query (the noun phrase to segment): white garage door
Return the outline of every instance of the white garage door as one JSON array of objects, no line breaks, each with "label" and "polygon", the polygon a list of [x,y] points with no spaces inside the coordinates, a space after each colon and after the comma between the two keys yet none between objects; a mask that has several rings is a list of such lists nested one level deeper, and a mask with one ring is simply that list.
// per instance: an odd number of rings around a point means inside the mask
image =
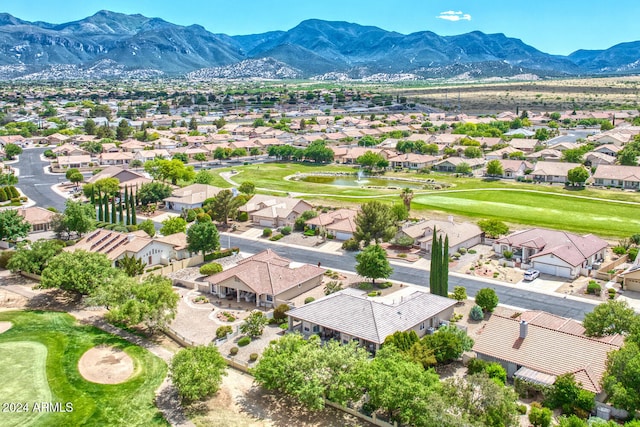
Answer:
[{"label": "white garage door", "polygon": [[533,262],[533,268],[540,271],[541,273],[561,277],[571,278],[571,272],[570,268],[541,263]]},{"label": "white garage door", "polygon": [[336,234],[336,239],[342,241],[350,239],[352,236],[352,234],[350,233],[338,232]]},{"label": "white garage door", "polygon": [[260,220],[260,226],[268,227],[272,227],[273,225],[273,221],[269,220]]}]

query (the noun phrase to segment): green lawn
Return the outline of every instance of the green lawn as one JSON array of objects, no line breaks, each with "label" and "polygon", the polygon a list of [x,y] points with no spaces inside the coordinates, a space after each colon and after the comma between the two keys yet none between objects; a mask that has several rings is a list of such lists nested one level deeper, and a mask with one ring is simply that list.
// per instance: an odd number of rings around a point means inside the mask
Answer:
[{"label": "green lawn", "polygon": [[478,218],[493,218],[508,222],[539,226],[583,233],[592,233],[604,236],[617,237],[640,233],[640,206],[621,203],[613,201],[592,200],[551,193],[531,193],[524,191],[495,190],[487,191],[478,190],[471,192],[436,193],[416,196],[413,200],[414,209],[429,209]]},{"label": "green lawn", "polygon": [[[528,184],[511,181],[487,180],[476,178],[457,177],[453,174],[432,173],[425,175],[414,172],[388,172],[385,176],[393,176],[434,181],[441,184],[448,190],[474,190],[459,193],[442,190],[416,190],[412,205],[412,214],[426,216],[434,210],[472,218],[494,218],[510,223],[561,229],[581,233],[592,233],[607,237],[624,237],[640,232],[639,211],[640,205],[617,203],[623,201],[640,203],[640,193],[588,188],[567,188],[556,185]],[[400,203],[399,191],[328,185],[283,179],[297,173],[356,172],[355,166],[333,165],[317,165],[305,163],[269,163],[257,165],[240,165],[232,168],[238,173],[231,178],[238,183],[249,181],[255,183],[259,193],[271,193],[276,194],[295,193],[315,204],[334,206],[356,206],[374,199]],[[217,174],[231,168],[213,170],[217,185],[226,187],[230,185]],[[579,197],[594,197],[600,200],[587,200]]]},{"label": "green lawn", "polygon": [[[154,404],[155,391],[165,378],[167,368],[165,363],[144,349],[91,326],[80,325],[68,314],[55,312],[23,311],[0,313],[0,320],[13,322],[13,327],[0,335],[0,373],[2,380],[0,384],[0,394],[3,402],[29,402],[30,413],[24,414],[0,413],[0,425],[66,426],[85,425],[93,426],[126,425],[131,426],[168,425]],[[133,358],[135,365],[134,376],[124,383],[113,385],[94,384],[83,379],[77,368],[79,359],[88,349],[102,344],[120,348]],[[33,403],[39,401],[72,403],[74,411],[56,413],[32,412]]]},{"label": "green lawn", "polygon": [[[0,394],[3,404],[10,402],[19,403],[18,408],[3,408],[0,417],[3,426],[25,426],[37,424],[44,413],[33,412],[31,402],[47,402],[52,401],[51,394],[46,375],[47,348],[43,344],[29,341],[23,342],[22,341],[0,343],[0,377],[2,381],[0,388]],[[27,407],[22,407],[26,403]],[[25,408],[25,412],[20,411]]]}]

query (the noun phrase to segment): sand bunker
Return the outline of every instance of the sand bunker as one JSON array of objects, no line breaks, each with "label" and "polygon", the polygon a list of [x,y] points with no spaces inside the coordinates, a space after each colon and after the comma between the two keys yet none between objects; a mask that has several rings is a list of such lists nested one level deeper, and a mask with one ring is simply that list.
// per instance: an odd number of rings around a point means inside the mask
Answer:
[{"label": "sand bunker", "polygon": [[10,329],[12,327],[12,323],[7,321],[0,321],[0,333],[3,333]]},{"label": "sand bunker", "polygon": [[78,363],[78,367],[81,374],[86,380],[96,383],[105,384],[117,384],[125,381],[134,373],[134,363],[131,357],[121,350],[111,347],[104,347],[101,346],[92,348],[83,354]]}]

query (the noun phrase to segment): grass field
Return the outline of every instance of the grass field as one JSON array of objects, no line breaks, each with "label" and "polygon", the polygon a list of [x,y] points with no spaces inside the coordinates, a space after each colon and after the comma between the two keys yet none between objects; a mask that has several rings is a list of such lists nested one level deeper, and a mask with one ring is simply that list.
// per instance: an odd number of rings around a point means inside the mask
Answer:
[{"label": "grass field", "polygon": [[[46,376],[46,369],[47,349],[44,345],[34,342],[9,342],[0,344],[0,376],[2,383],[0,394],[3,404],[9,401],[19,403],[20,410],[25,402],[29,405],[27,409],[31,410],[31,402],[52,402],[51,393]],[[40,412],[21,412],[15,407],[4,407],[0,413],[0,418],[3,426],[25,426],[37,424],[44,413]]]},{"label": "grass field", "polygon": [[611,237],[627,236],[640,232],[640,206],[613,201],[596,200],[574,197],[568,195],[510,190],[479,190],[475,191],[445,192],[417,196],[412,200],[417,209],[425,209],[441,211],[477,218],[493,218],[508,222],[559,229],[581,233],[586,232]]},{"label": "grass field", "polygon": [[[168,425],[154,404],[155,391],[163,381],[167,369],[165,363],[144,349],[91,326],[80,325],[69,314],[54,312],[24,311],[0,313],[0,320],[13,322],[13,327],[0,335],[0,401],[29,403],[29,411],[23,414],[0,412],[0,426],[75,426],[79,425],[98,426],[137,426]],[[83,379],[78,370],[78,362],[83,353],[93,347],[102,344],[120,348],[133,358],[135,365],[135,374],[126,382],[115,385],[104,385],[89,382]],[[73,412],[33,412],[33,402],[49,402],[72,403]]]},{"label": "grass field", "polygon": [[[433,174],[400,173],[392,172],[385,175],[416,179],[433,180],[446,186],[446,190],[416,190],[412,205],[412,215],[429,216],[435,211],[453,214],[474,219],[494,218],[508,223],[559,229],[580,233],[592,233],[605,237],[627,237],[640,231],[640,193],[612,190],[555,186],[473,178],[458,178],[451,174]],[[234,168],[238,173],[231,178],[238,183],[249,181],[254,183],[261,193],[279,191],[273,194],[295,193],[315,204],[335,206],[356,206],[374,199],[400,203],[399,191],[328,185],[283,179],[296,173],[341,172],[355,172],[354,166],[270,163],[258,165],[239,166]],[[230,185],[216,174],[230,169],[219,169],[214,172],[225,188]]]}]

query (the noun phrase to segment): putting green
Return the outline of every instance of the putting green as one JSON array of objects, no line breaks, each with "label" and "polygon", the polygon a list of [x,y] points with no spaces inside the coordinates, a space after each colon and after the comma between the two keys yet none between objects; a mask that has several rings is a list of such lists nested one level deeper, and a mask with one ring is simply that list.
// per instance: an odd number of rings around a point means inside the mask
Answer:
[{"label": "putting green", "polygon": [[52,402],[51,394],[46,375],[46,366],[47,348],[42,344],[34,342],[18,342],[0,343],[0,377],[2,381],[0,385],[0,397],[2,405],[0,409],[0,425],[5,426],[28,426],[34,424],[45,413],[34,410],[34,402]]}]

